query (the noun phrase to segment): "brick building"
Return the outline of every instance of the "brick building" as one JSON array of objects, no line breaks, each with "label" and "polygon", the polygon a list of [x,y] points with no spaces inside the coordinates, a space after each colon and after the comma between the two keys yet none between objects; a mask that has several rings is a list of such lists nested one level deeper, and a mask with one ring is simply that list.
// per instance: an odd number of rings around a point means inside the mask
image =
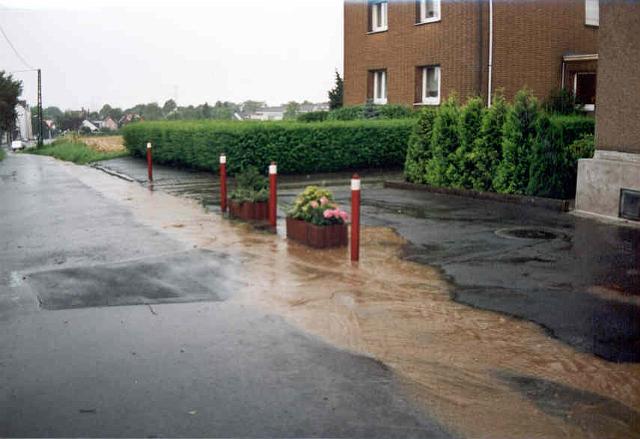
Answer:
[{"label": "brick building", "polygon": [[437,105],[454,91],[463,99],[476,94],[488,99],[489,90],[503,89],[506,97],[510,99],[518,89],[527,86],[540,98],[545,98],[549,92],[562,86],[577,93],[590,110],[594,107],[595,99],[599,13],[598,0],[346,0],[344,8],[345,39],[344,46],[344,101],[347,106],[366,102],[415,105]]},{"label": "brick building", "polygon": [[600,31],[600,51],[596,125],[596,151],[593,159],[579,160],[576,205],[577,210],[609,217],[640,221],[640,0],[608,0],[602,3],[602,25]]}]

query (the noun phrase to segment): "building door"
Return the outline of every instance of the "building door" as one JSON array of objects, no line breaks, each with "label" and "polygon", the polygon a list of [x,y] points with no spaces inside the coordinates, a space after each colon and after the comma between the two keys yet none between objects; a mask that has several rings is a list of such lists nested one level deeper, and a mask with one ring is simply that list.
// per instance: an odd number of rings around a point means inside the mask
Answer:
[{"label": "building door", "polygon": [[586,72],[584,73],[576,73],[574,80],[574,94],[575,94],[577,103],[584,106],[585,111],[595,111],[596,95],[597,77],[596,73],[590,72]]}]

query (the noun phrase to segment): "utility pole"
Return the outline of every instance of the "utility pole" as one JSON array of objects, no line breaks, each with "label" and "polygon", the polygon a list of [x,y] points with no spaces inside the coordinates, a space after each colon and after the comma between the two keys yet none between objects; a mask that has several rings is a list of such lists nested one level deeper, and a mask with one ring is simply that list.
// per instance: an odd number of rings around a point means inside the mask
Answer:
[{"label": "utility pole", "polygon": [[41,85],[41,69],[37,69],[38,78],[38,82],[37,86],[38,88],[37,92],[38,108],[38,147],[43,146],[43,115]]}]

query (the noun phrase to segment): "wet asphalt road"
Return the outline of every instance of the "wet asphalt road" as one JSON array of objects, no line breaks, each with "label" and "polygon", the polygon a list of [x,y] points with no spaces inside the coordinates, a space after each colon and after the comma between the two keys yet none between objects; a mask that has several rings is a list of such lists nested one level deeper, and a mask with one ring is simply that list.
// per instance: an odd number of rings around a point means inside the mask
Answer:
[{"label": "wet asphalt road", "polygon": [[287,324],[282,318],[224,300],[234,294],[240,260],[224,252],[209,252],[191,248],[136,222],[129,211],[91,189],[66,171],[67,165],[46,157],[9,155],[0,165],[0,384],[0,437],[80,436],[145,437],[173,436],[190,437],[450,437],[429,415],[415,408],[405,398],[395,374],[375,360],[339,350]]},{"label": "wet asphalt road", "polygon": [[[419,263],[440,267],[454,284],[452,299],[474,307],[499,312],[536,323],[558,339],[583,352],[592,353],[611,362],[640,362],[640,227],[600,222],[591,219],[543,209],[432,193],[381,188],[381,180],[399,178],[399,173],[365,175],[363,182],[363,223],[367,225],[392,227],[409,241],[404,257]],[[156,165],[156,187],[171,193],[196,199],[208,206],[216,205],[216,177],[206,173],[191,173]],[[324,183],[334,191],[337,199],[347,211],[350,207],[349,174],[318,177],[281,177],[279,191],[279,221],[283,222],[286,207],[305,184]],[[137,159],[123,158],[101,163],[102,165],[126,174],[141,182],[146,180],[145,163]],[[519,239],[509,235],[509,231],[523,228],[552,233],[554,239]],[[197,184],[186,184],[194,181],[193,175],[198,175]]]}]

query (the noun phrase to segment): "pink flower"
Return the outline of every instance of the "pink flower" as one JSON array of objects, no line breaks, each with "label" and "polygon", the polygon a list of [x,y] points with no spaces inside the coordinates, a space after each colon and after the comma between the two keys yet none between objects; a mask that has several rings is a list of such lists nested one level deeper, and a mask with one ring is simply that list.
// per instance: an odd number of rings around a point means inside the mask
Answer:
[{"label": "pink flower", "polygon": [[344,221],[346,222],[348,220],[348,216],[347,212],[344,211],[340,211],[339,214],[340,218]]},{"label": "pink flower", "polygon": [[322,206],[326,206],[329,202],[328,198],[324,196],[322,198],[321,196],[320,203]]},{"label": "pink flower", "polygon": [[310,204],[313,209],[315,209],[319,207],[319,206],[318,202],[314,201],[313,200]]},{"label": "pink flower", "polygon": [[323,214],[324,218],[326,219],[330,219],[333,215],[333,211],[331,210],[325,210]]}]

